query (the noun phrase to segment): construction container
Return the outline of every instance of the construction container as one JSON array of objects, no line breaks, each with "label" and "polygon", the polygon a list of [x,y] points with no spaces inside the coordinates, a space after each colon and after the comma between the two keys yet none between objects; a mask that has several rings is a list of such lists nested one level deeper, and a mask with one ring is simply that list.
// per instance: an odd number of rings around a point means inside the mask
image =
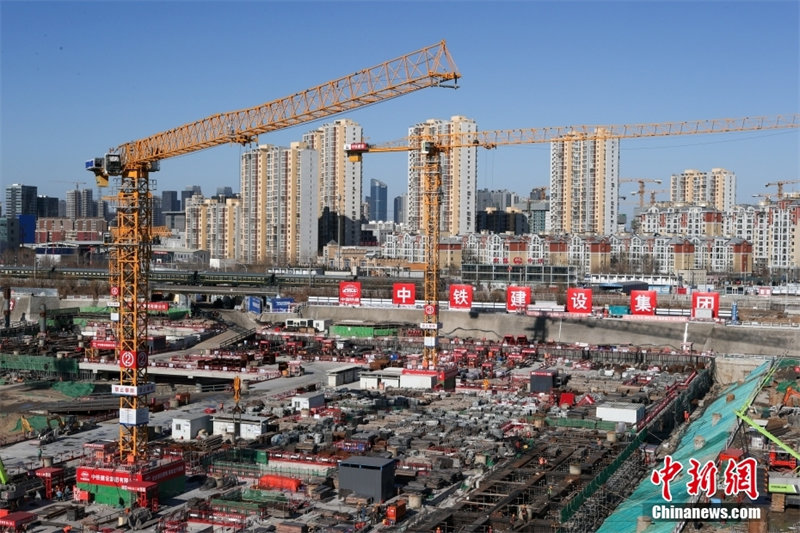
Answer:
[{"label": "construction container", "polygon": [[286,490],[296,492],[300,489],[302,483],[300,479],[274,474],[268,474],[260,477],[257,484],[257,488],[267,490],[273,489]]},{"label": "construction container", "polygon": [[207,414],[196,414],[177,417],[173,418],[172,423],[172,438],[176,441],[188,441],[196,438],[200,430],[204,430],[211,433],[212,427],[211,416]]},{"label": "construction container", "polygon": [[277,524],[275,529],[276,533],[307,533],[308,527],[305,523],[299,522],[290,522],[281,522]]},{"label": "construction container", "polygon": [[388,506],[386,513],[387,518],[391,520],[395,523],[403,519],[406,513],[406,501],[401,499],[394,504]]},{"label": "construction container", "polygon": [[596,413],[596,417],[604,421],[619,422],[624,422],[630,424],[635,424],[642,420],[645,416],[646,408],[643,404],[637,404],[621,402],[606,402],[597,406]]},{"label": "construction container", "polygon": [[552,370],[539,370],[530,372],[530,393],[550,393],[553,389],[555,385],[556,371]]}]

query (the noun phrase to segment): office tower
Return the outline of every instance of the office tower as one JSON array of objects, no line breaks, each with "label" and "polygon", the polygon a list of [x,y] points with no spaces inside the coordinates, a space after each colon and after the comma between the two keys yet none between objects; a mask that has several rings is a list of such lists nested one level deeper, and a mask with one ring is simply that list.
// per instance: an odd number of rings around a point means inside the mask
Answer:
[{"label": "office tower", "polygon": [[388,221],[387,213],[388,209],[387,204],[388,186],[383,182],[376,179],[370,179],[370,196],[368,197],[369,211],[369,219],[376,221]]},{"label": "office tower", "polygon": [[180,211],[181,207],[180,203],[178,199],[178,195],[177,191],[170,190],[162,191],[161,198],[161,207],[162,211],[166,212],[173,211]]},{"label": "office tower", "polygon": [[37,198],[37,217],[42,218],[55,218],[59,216],[59,198],[40,195]]},{"label": "office tower", "polygon": [[317,150],[319,161],[318,213],[319,217],[318,252],[332,240],[342,246],[352,246],[360,244],[362,189],[362,163],[350,161],[344,150],[345,143],[363,142],[363,130],[360,125],[348,119],[341,119],[303,135],[303,141],[308,148]]},{"label": "office tower", "polygon": [[614,234],[617,229],[617,223],[619,188],[619,139],[587,139],[581,134],[572,134],[570,140],[551,142],[550,184],[550,231],[556,234],[607,235]]},{"label": "office tower", "polygon": [[6,217],[15,217],[19,215],[37,215],[37,187],[18,184],[13,184],[6,187],[5,210]]},{"label": "office tower", "polygon": [[680,203],[711,206],[721,211],[728,211],[736,205],[736,177],[734,173],[722,168],[715,168],[709,173],[693,169],[688,169],[679,174],[672,174],[670,181],[671,202]]},{"label": "office tower", "polygon": [[225,186],[221,187],[217,187],[215,196],[219,197],[228,198],[232,198],[234,195],[232,188],[232,187],[228,186]]},{"label": "office tower", "polygon": [[[470,146],[440,152],[441,185],[442,195],[439,217],[442,236],[464,234],[474,231],[476,206],[477,160],[477,147]],[[410,151],[408,155],[408,201],[407,222],[410,230],[422,230],[424,223],[422,219],[424,190],[423,176],[420,171],[424,163],[424,155],[417,151]],[[454,116],[448,121],[432,119],[409,128],[409,136],[416,136],[425,134],[434,136],[454,133],[477,132],[477,125],[475,121],[462,116]]]},{"label": "office tower", "polygon": [[407,219],[407,195],[403,194],[395,197],[393,203],[393,217],[394,223],[399,224],[405,224]]},{"label": "office tower", "polygon": [[196,194],[202,195],[201,187],[197,185],[193,185],[185,188],[180,194],[180,210],[186,210],[187,200]]}]

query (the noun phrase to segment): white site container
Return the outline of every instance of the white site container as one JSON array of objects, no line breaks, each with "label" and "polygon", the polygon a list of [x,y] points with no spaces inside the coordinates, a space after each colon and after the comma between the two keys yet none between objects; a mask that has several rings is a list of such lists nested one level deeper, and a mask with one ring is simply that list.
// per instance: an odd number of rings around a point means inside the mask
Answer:
[{"label": "white site container", "polygon": [[596,411],[596,417],[604,421],[617,422],[624,422],[630,424],[636,424],[645,417],[646,409],[643,404],[638,404],[622,402],[606,402],[597,406]]},{"label": "white site container", "polygon": [[189,415],[182,417],[175,417],[172,421],[172,431],[171,435],[174,441],[188,441],[196,438],[199,431],[202,429],[208,432],[212,429],[210,414],[197,414],[195,415]]}]

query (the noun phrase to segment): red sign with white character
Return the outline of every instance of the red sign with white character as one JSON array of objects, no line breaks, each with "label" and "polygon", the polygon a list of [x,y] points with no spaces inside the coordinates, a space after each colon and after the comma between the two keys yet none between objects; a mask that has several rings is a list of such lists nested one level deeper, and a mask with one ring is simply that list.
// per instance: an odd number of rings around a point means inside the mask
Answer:
[{"label": "red sign with white character", "polygon": [[452,310],[470,310],[472,306],[473,292],[473,287],[470,285],[462,285],[451,285],[449,295],[449,308]]},{"label": "red sign with white character", "polygon": [[348,281],[339,283],[339,305],[359,306],[361,303],[361,283],[356,281]]},{"label": "red sign with white character", "polygon": [[525,311],[527,308],[531,301],[531,287],[509,286],[507,290],[507,311],[512,312]]},{"label": "red sign with white character", "polygon": [[137,355],[131,351],[127,350],[120,353],[119,360],[120,366],[127,369],[133,369],[137,368]]},{"label": "red sign with white character", "polygon": [[631,314],[636,315],[655,315],[657,303],[657,298],[656,291],[644,290],[632,290],[630,296],[630,304]]},{"label": "red sign with white character", "polygon": [[703,311],[710,310],[711,314],[710,318],[717,318],[719,310],[719,293],[703,292],[692,292],[692,304],[691,315],[693,318],[697,315],[701,315]]},{"label": "red sign with white character", "polygon": [[566,311],[572,313],[591,313],[592,309],[592,289],[570,288],[567,291]]},{"label": "red sign with white character", "polygon": [[393,283],[392,301],[393,305],[406,305],[411,306],[415,304],[415,287],[414,283]]}]

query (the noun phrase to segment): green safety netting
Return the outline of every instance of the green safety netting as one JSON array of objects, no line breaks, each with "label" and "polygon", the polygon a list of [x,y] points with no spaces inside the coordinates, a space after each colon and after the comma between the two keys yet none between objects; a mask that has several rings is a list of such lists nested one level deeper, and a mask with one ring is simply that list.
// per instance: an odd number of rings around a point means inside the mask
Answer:
[{"label": "green safety netting", "polygon": [[[716,460],[720,452],[726,447],[729,436],[738,423],[735,412],[756,390],[770,366],[770,362],[765,362],[753,370],[742,384],[733,384],[721,393],[718,398],[709,405],[700,417],[690,425],[676,449],[671,455],[674,461],[680,461],[684,468],[678,479],[670,484],[673,503],[687,503],[692,501],[686,485],[688,477],[685,473],[691,457],[703,464],[710,460]],[[645,515],[649,516],[649,510],[653,505],[666,503],[661,496],[661,486],[654,485],[647,476],[627,499],[602,524],[596,533],[636,533],[638,517]],[[648,533],[671,533],[676,525],[675,521],[653,521],[643,532]],[[705,444],[699,449],[695,449],[695,437],[705,438]],[[716,423],[712,423],[712,416],[715,412],[722,416]],[[735,399],[729,402],[726,398],[729,394],[733,394]],[[654,469],[663,467],[663,461],[654,465]]]},{"label": "green safety netting", "polygon": [[57,382],[53,384],[52,389],[56,390],[69,397],[76,398],[89,395],[94,391],[95,385],[91,383],[81,382]]},{"label": "green safety netting", "polygon": [[[48,421],[46,416],[36,415],[32,415],[30,416],[26,416],[25,418],[35,432],[38,432],[49,427]],[[22,432],[24,431],[22,418],[18,419],[13,432]]]}]

